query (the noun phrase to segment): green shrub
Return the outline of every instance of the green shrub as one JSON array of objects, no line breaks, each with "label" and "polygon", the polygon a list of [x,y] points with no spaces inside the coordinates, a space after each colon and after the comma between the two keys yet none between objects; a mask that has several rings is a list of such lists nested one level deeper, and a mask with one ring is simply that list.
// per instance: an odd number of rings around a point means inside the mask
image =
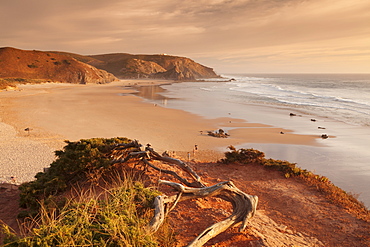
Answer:
[{"label": "green shrub", "polygon": [[3,79],[10,82],[23,82],[23,83],[27,82],[27,80],[23,78],[5,78],[7,79]]},{"label": "green shrub", "polygon": [[37,210],[39,206],[38,200],[44,200],[48,201],[52,200],[57,194],[66,190],[74,183],[79,180],[93,178],[106,171],[111,167],[111,163],[107,154],[111,151],[113,146],[118,143],[125,143],[130,141],[126,138],[112,138],[110,139],[96,138],[72,142],[66,141],[67,145],[61,150],[55,152],[57,159],[51,164],[49,169],[45,172],[36,173],[36,180],[22,184],[20,187],[21,192],[20,197],[20,205],[33,211]]},{"label": "green shrub", "polygon": [[313,177],[319,181],[324,182],[329,182],[329,180],[325,177],[320,176],[316,176],[306,169],[302,169],[296,166],[296,163],[291,163],[287,161],[278,160],[272,159],[264,159],[265,155],[263,152],[253,149],[244,149],[242,148],[238,150],[234,146],[229,146],[230,151],[225,153],[225,158],[220,161],[226,164],[235,162],[244,164],[248,164],[252,163],[259,164],[272,169],[282,171],[287,179],[288,178],[294,176],[298,176],[303,175],[301,176],[309,177],[307,176]]},{"label": "green shrub", "polygon": [[231,163],[235,162],[247,164],[250,163],[259,163],[263,161],[264,157],[264,153],[254,149],[243,149],[236,150],[236,148],[232,146],[227,147],[232,151],[225,153],[225,159],[220,160],[224,163]]},{"label": "green shrub", "polygon": [[[56,151],[57,159],[51,165],[47,172],[36,174],[36,180],[21,185],[21,201],[23,205],[34,211],[34,216],[24,221],[30,223],[28,228],[23,231],[25,235],[21,237],[16,235],[5,224],[1,232],[6,235],[3,246],[139,246],[174,246],[175,241],[173,232],[167,223],[154,235],[146,229],[153,214],[153,201],[160,193],[153,189],[144,187],[143,181],[134,181],[137,175],[112,168],[109,155],[116,144],[131,142],[126,138],[115,138],[109,139],[95,138],[76,142],[66,141],[67,145],[60,151]],[[98,183],[79,183],[95,177],[95,173],[104,174],[108,180],[100,179]],[[72,199],[66,199],[59,194],[66,190]],[[25,216],[30,216],[29,212],[21,212]],[[91,184],[88,189],[84,188],[87,184]]]}]

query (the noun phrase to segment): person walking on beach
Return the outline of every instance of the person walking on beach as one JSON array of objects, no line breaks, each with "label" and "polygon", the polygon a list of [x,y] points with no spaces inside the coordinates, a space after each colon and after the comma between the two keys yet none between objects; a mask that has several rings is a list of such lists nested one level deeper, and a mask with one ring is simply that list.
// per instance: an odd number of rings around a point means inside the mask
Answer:
[{"label": "person walking on beach", "polygon": [[196,144],[194,145],[193,154],[194,159],[195,157],[195,155],[198,150],[198,145]]}]

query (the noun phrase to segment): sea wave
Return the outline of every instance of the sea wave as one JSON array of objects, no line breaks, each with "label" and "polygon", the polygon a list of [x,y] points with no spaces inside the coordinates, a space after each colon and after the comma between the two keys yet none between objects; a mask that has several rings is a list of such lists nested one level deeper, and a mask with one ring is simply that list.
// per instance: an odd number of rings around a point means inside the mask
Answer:
[{"label": "sea wave", "polygon": [[230,91],[242,95],[246,98],[258,97],[259,103],[266,104],[282,104],[288,106],[301,107],[304,109],[311,108],[319,112],[323,111],[327,114],[342,118],[343,117],[352,118],[354,123],[359,123],[366,126],[370,124],[369,116],[370,110],[370,83],[363,83],[367,80],[350,80],[348,75],[342,78],[337,75],[331,77],[319,78],[318,76],[308,77],[307,75],[301,76],[297,75],[294,77],[290,75],[286,77],[282,76],[269,77],[263,76],[232,76],[235,80],[227,83]]}]

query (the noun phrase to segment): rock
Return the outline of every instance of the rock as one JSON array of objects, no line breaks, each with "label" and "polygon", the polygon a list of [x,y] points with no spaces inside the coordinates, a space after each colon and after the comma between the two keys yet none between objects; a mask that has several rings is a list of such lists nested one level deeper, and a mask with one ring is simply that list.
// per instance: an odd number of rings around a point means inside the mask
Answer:
[{"label": "rock", "polygon": [[139,77],[161,79],[178,80],[194,80],[206,78],[215,78],[219,77],[213,70],[213,69],[200,64],[188,58],[184,57],[172,56],[163,54],[155,55],[136,55],[124,53],[118,53],[114,54],[110,54],[96,55],[85,57],[71,53],[70,55],[81,61],[85,61],[90,64],[98,68],[103,69],[111,73],[120,78],[137,78]]},{"label": "rock", "polygon": [[195,78],[193,74],[188,71],[181,71],[176,64],[173,68],[168,70],[164,72],[160,72],[152,75],[153,78],[160,79],[179,80],[179,81],[184,80],[195,80]]},{"label": "rock", "polygon": [[9,85],[5,87],[5,90],[8,91],[14,91],[18,90],[18,87],[16,86],[9,86]]},{"label": "rock", "polygon": [[156,63],[155,62],[147,61],[139,59],[131,58],[133,59],[127,59],[124,64],[121,65],[123,66],[119,71],[120,73],[116,75],[122,78],[147,78],[151,77],[151,75],[167,71],[163,67]]}]

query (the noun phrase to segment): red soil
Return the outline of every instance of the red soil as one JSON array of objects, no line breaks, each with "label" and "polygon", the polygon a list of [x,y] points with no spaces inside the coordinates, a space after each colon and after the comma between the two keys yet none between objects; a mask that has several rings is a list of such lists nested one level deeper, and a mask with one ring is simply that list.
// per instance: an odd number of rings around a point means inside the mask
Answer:
[{"label": "red soil", "polygon": [[[232,180],[237,187],[248,194],[259,196],[259,202],[256,216],[249,220],[249,224],[245,232],[239,232],[237,227],[229,229],[208,242],[205,246],[337,246],[370,246],[370,219],[368,211],[349,210],[331,202],[314,186],[308,185],[299,178],[292,178],[286,179],[280,172],[270,170],[258,165],[243,165],[233,164],[229,165],[214,163],[192,163],[191,165],[208,185],[213,185],[222,181]],[[232,208],[229,203],[217,198],[201,199],[181,202],[170,214],[170,221],[178,242],[176,246],[183,246],[187,244],[208,226],[227,217],[231,214]],[[3,187],[0,191],[0,219],[17,230],[16,216],[19,212],[18,203],[18,190]],[[152,181],[160,179],[174,180],[164,175],[150,171],[149,175]],[[160,185],[159,189],[165,193],[173,193],[170,188]],[[184,176],[181,171],[175,171]]]}]

